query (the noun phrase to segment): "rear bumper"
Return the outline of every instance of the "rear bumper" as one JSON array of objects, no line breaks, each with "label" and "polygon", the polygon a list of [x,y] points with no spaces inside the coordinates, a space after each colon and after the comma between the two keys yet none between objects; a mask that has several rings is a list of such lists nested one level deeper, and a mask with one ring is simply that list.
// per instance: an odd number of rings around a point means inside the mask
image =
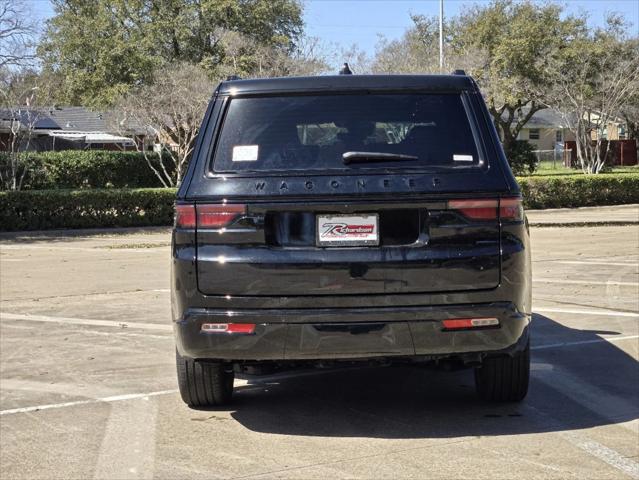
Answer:
[{"label": "rear bumper", "polygon": [[[184,316],[174,323],[177,348],[180,354],[189,358],[232,361],[360,359],[386,357],[408,357],[419,356],[436,358],[472,354],[486,354],[517,351],[525,345],[528,337],[529,314],[519,312],[513,304],[505,302],[500,303],[430,306],[355,308],[281,309],[255,309],[229,310],[200,308],[187,310]],[[495,317],[500,320],[500,327],[494,328],[444,332],[441,321],[446,318]],[[255,333],[250,335],[202,333],[202,323],[232,323],[256,323]]]}]

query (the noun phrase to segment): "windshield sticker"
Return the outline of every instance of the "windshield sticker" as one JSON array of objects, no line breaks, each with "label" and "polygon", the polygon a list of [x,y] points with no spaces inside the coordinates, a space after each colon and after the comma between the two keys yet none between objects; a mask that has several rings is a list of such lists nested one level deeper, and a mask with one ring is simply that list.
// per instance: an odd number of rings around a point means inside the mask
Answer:
[{"label": "windshield sticker", "polygon": [[473,161],[473,156],[471,155],[467,155],[455,154],[454,153],[453,158],[454,161],[471,162]]},{"label": "windshield sticker", "polygon": [[232,161],[237,162],[252,161],[256,161],[258,158],[258,145],[239,145],[233,147]]}]

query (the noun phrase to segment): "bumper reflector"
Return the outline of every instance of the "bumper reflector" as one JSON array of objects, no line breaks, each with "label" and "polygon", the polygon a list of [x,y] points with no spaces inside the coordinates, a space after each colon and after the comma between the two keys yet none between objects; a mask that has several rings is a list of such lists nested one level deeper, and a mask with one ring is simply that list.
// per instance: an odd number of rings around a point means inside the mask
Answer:
[{"label": "bumper reflector", "polygon": [[253,334],[255,330],[255,324],[235,323],[205,323],[201,325],[201,331],[206,333],[210,333],[235,334]]},{"label": "bumper reflector", "polygon": [[475,318],[455,319],[451,319],[443,320],[442,323],[446,330],[465,329],[487,327],[495,326],[499,325],[499,319],[492,317],[487,318]]}]

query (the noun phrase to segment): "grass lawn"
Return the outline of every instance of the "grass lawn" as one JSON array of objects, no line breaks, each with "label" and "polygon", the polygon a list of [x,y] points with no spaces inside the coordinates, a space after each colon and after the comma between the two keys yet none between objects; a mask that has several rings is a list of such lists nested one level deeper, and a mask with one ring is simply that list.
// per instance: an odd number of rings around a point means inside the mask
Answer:
[{"label": "grass lawn", "polygon": [[[581,173],[581,168],[574,169],[566,167],[560,162],[558,162],[553,165],[553,161],[541,161],[536,171],[527,176],[539,176],[562,175],[568,175]],[[639,164],[634,166],[613,167],[612,170],[604,173],[639,173]]]}]

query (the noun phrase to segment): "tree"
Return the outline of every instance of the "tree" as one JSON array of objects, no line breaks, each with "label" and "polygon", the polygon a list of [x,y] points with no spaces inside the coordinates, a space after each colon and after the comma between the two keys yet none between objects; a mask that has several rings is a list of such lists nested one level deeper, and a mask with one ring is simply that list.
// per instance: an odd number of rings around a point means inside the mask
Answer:
[{"label": "tree", "polygon": [[554,88],[550,90],[548,104],[560,111],[568,127],[575,134],[577,157],[584,173],[598,173],[605,167],[610,143],[606,141],[604,131],[609,124],[625,112],[629,115],[636,106],[635,100],[639,95],[639,41],[635,38],[627,39],[626,26],[620,17],[612,15],[608,19],[606,27],[587,32],[574,39],[570,47],[549,62],[548,69],[552,77]]},{"label": "tree", "polygon": [[24,71],[15,69],[0,68],[0,110],[2,111],[3,125],[8,131],[7,140],[0,145],[5,152],[6,161],[0,166],[0,188],[11,190],[20,190],[29,167],[23,160],[22,151],[29,150],[32,141],[33,133],[37,123],[42,117],[42,111],[38,108],[42,103],[37,74],[28,70]]},{"label": "tree", "polygon": [[[507,157],[521,149],[515,143],[520,131],[536,112],[546,107],[542,99],[550,81],[545,68],[545,58],[566,47],[575,33],[584,28],[584,19],[569,17],[563,18],[562,7],[551,4],[537,4],[529,0],[495,0],[490,4],[471,7],[460,15],[446,20],[444,28],[445,71],[449,72],[455,69],[463,69],[477,80],[481,87],[494,122],[500,134]],[[382,41],[378,47],[374,67],[376,72],[439,73],[439,27],[437,18],[418,15],[412,15],[414,26],[405,33],[402,39],[390,42]]]},{"label": "tree", "polygon": [[[136,124],[145,128],[155,137],[160,151],[149,151],[145,142],[139,143],[138,148],[143,152],[147,163],[165,187],[179,185],[193,150],[198,131],[206,108],[214,90],[214,84],[210,81],[202,68],[190,64],[179,63],[155,73],[155,82],[132,90],[121,98],[115,112],[116,123],[123,127]],[[170,160],[170,165],[164,164],[167,156]]]},{"label": "tree", "polygon": [[217,77],[222,78],[232,75],[254,78],[315,75],[325,71],[328,67],[326,60],[327,56],[322,45],[317,38],[309,37],[300,37],[294,50],[290,51],[270,45],[262,45],[254,39],[233,31],[222,31],[217,33],[221,39],[220,44],[225,53],[223,60],[216,69]]},{"label": "tree", "polygon": [[469,69],[482,88],[490,113],[503,141],[504,150],[509,155],[521,130],[537,111],[546,108],[545,95],[554,80],[545,67],[547,58],[557,55],[569,46],[574,36],[585,30],[585,19],[568,16],[564,18],[562,6],[554,4],[537,4],[529,0],[518,1],[510,0],[494,0],[489,6],[474,6],[452,21],[451,29],[454,33],[451,38],[450,50],[453,55],[474,50],[484,52],[484,61]]},{"label": "tree", "polygon": [[35,58],[34,50],[35,38],[37,32],[36,23],[32,21],[25,3],[23,0],[0,0],[0,69],[4,69],[20,67],[31,65]]},{"label": "tree", "polygon": [[[371,69],[377,73],[439,73],[439,33],[438,18],[420,15],[411,15],[414,26],[406,31],[400,39],[389,40],[381,36],[376,48],[376,55]],[[449,32],[448,27],[444,31]]]},{"label": "tree", "polygon": [[[213,78],[220,76],[219,68],[224,65],[226,53],[222,41],[225,32],[232,31],[251,39],[256,45],[270,47],[285,52],[293,52],[302,29],[301,4],[296,0],[53,0],[55,15],[48,23],[44,39],[39,49],[45,71],[57,72],[64,80],[59,100],[64,103],[101,107],[110,105],[132,88],[149,83],[158,67],[181,61],[199,65]],[[258,58],[260,53],[254,52],[253,57]]]}]

